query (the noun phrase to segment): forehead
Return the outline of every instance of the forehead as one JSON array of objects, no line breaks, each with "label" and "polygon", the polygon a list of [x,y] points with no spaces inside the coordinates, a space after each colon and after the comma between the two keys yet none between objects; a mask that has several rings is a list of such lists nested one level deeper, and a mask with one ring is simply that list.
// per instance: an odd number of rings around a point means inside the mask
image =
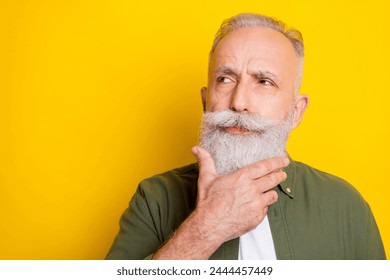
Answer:
[{"label": "forehead", "polygon": [[295,74],[297,69],[298,59],[293,46],[289,39],[279,32],[270,28],[258,27],[244,27],[231,32],[220,41],[210,58],[210,70],[214,70],[222,66],[234,68],[239,71],[249,70],[248,71],[266,70],[274,72],[279,75],[290,74]]}]

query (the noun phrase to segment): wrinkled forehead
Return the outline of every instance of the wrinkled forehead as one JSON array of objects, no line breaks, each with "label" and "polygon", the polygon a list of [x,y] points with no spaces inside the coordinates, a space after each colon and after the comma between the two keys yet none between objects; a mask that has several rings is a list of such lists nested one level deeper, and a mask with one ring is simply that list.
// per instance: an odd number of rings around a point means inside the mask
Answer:
[{"label": "wrinkled forehead", "polygon": [[299,89],[302,77],[303,65],[303,59],[298,56],[291,41],[281,33],[273,29],[255,26],[257,27],[246,27],[235,30],[226,35],[219,43],[210,57],[209,68],[209,75],[213,75],[218,69],[225,68],[229,68],[238,73],[248,72],[246,73],[266,72],[271,73],[279,79],[285,85],[289,86],[294,86],[296,93]]},{"label": "wrinkled forehead", "polygon": [[289,64],[298,63],[298,57],[290,40],[281,33],[273,29],[261,27],[245,27],[233,31],[226,35],[218,44],[210,57],[210,65],[222,59],[229,60],[229,59],[244,62],[259,60],[267,58],[270,59],[274,59],[275,61],[284,62]]}]

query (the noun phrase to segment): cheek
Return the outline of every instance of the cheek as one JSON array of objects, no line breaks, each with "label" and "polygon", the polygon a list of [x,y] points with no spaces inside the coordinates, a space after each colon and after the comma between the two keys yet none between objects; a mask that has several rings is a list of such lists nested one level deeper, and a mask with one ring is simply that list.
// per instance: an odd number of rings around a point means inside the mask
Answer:
[{"label": "cheek", "polygon": [[258,102],[254,102],[255,106],[253,110],[262,116],[268,118],[276,120],[286,120],[290,115],[292,108],[293,100],[277,98],[268,96],[268,97],[263,96],[256,101]]},{"label": "cheek", "polygon": [[228,109],[230,106],[228,95],[224,94],[219,94],[214,92],[207,94],[206,109],[207,111],[212,112],[219,111],[224,109]]}]

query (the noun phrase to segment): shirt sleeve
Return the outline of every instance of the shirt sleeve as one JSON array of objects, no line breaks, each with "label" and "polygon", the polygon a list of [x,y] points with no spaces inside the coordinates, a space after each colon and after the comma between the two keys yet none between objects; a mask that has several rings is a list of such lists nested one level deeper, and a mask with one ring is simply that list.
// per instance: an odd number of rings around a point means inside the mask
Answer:
[{"label": "shirt sleeve", "polygon": [[384,248],[380,234],[375,219],[371,210],[368,204],[366,204],[366,210],[368,214],[367,231],[367,235],[366,250],[367,254],[365,258],[363,259],[370,260],[386,260],[386,255],[384,249]]},{"label": "shirt sleeve", "polygon": [[120,221],[120,230],[114,241],[112,246],[105,259],[111,260],[130,259],[134,260],[151,259],[154,253],[161,245],[161,241],[159,239],[147,201],[140,185],[139,186],[129,204],[129,206],[122,215]]}]

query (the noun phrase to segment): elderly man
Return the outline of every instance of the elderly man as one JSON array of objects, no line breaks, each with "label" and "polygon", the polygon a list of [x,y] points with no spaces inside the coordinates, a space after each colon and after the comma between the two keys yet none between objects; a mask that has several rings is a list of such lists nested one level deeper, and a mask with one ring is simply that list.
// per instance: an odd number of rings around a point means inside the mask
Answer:
[{"label": "elderly man", "polygon": [[308,96],[298,94],[303,73],[303,41],[299,31],[285,28],[283,23],[265,16],[253,14],[240,14],[223,22],[217,34],[210,53],[208,87],[202,89],[201,94],[205,113],[202,120],[200,144],[191,150],[199,162],[146,179],[140,184],[120,222],[120,231],[106,259],[349,259],[386,259],[378,229],[369,206],[353,187],[341,179],[288,158],[285,148],[289,132],[298,126],[308,105]]}]

